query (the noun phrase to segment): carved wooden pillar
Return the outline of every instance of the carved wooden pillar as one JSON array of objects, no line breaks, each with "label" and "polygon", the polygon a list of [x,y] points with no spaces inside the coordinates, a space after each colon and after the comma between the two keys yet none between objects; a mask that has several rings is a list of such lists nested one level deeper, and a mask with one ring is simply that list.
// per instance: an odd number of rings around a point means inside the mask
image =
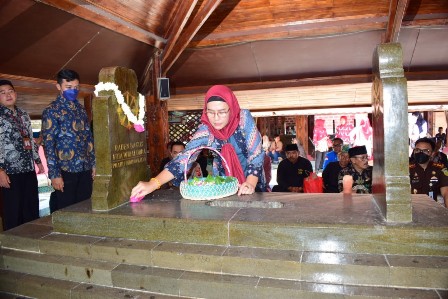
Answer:
[{"label": "carved wooden pillar", "polygon": [[408,115],[407,81],[404,75],[401,45],[397,42],[389,44],[381,44],[377,47],[373,56],[373,72],[374,78],[372,88],[374,143],[373,151],[374,155],[373,180],[373,197],[388,222],[412,222],[412,212],[410,186],[408,152],[408,136],[403,136],[403,132],[408,132]]},{"label": "carved wooden pillar", "polygon": [[153,58],[154,60],[151,76],[152,87],[150,94],[146,96],[147,112],[146,110],[147,122],[147,130],[148,134],[147,138],[148,152],[147,158],[151,173],[151,176],[155,176],[159,171],[161,161],[164,157],[166,144],[169,142],[169,130],[168,117],[167,102],[158,100],[157,83],[157,78],[160,73],[160,62],[158,54],[155,54]]},{"label": "carved wooden pillar", "polygon": [[262,136],[264,135],[268,135],[269,137],[269,118],[267,117],[258,117],[257,120],[257,126],[259,131]]},{"label": "carved wooden pillar", "polygon": [[432,136],[434,136],[437,132],[437,128],[435,128],[435,122],[434,113],[433,111],[429,111],[426,113],[427,115],[425,118],[425,119],[427,122],[428,133]]},{"label": "carved wooden pillar", "polygon": [[308,116],[304,115],[299,115],[295,117],[296,129],[296,136],[298,140],[302,145],[305,150],[306,153],[309,154],[308,139]]}]

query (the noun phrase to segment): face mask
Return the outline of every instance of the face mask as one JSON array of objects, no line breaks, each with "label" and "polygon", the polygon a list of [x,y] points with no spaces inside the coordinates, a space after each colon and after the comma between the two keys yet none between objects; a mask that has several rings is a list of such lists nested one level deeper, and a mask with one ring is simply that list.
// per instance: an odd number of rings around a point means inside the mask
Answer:
[{"label": "face mask", "polygon": [[75,101],[77,98],[79,91],[76,89],[68,89],[62,92],[64,93],[62,94],[64,98],[70,101]]},{"label": "face mask", "polygon": [[414,154],[415,161],[419,164],[424,164],[429,161],[430,157],[430,156],[425,154],[422,152]]}]

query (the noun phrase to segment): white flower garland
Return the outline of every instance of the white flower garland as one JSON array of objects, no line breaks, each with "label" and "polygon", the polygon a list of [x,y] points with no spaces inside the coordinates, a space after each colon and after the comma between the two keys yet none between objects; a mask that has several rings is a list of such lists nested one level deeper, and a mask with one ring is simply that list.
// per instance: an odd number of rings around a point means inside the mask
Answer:
[{"label": "white flower garland", "polygon": [[145,99],[143,95],[139,93],[139,99],[138,101],[139,105],[138,118],[133,114],[129,106],[125,101],[123,95],[116,84],[109,82],[103,83],[105,82],[100,82],[95,86],[95,90],[94,92],[97,97],[99,92],[104,90],[105,91],[110,91],[110,90],[114,91],[115,96],[123,111],[128,120],[135,125],[139,125],[143,127],[144,123],[143,119],[145,115]]}]

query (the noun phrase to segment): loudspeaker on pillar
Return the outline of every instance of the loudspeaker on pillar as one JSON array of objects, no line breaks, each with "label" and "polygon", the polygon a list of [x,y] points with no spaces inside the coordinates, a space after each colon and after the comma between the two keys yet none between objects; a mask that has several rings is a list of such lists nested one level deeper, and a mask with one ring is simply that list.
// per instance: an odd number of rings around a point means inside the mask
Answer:
[{"label": "loudspeaker on pillar", "polygon": [[170,98],[169,79],[170,78],[158,78],[158,96],[159,100],[166,100]]}]

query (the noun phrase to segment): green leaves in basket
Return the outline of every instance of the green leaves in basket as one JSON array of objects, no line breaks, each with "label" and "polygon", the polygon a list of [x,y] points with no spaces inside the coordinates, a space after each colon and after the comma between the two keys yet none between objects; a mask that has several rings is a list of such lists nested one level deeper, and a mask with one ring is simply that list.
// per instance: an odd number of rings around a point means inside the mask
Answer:
[{"label": "green leaves in basket", "polygon": [[213,176],[209,174],[205,179],[203,178],[199,178],[195,177],[192,179],[188,181],[188,185],[196,186],[199,185],[205,185],[205,184],[209,185],[213,184],[217,185],[225,183],[232,182],[234,178],[232,177]]}]

